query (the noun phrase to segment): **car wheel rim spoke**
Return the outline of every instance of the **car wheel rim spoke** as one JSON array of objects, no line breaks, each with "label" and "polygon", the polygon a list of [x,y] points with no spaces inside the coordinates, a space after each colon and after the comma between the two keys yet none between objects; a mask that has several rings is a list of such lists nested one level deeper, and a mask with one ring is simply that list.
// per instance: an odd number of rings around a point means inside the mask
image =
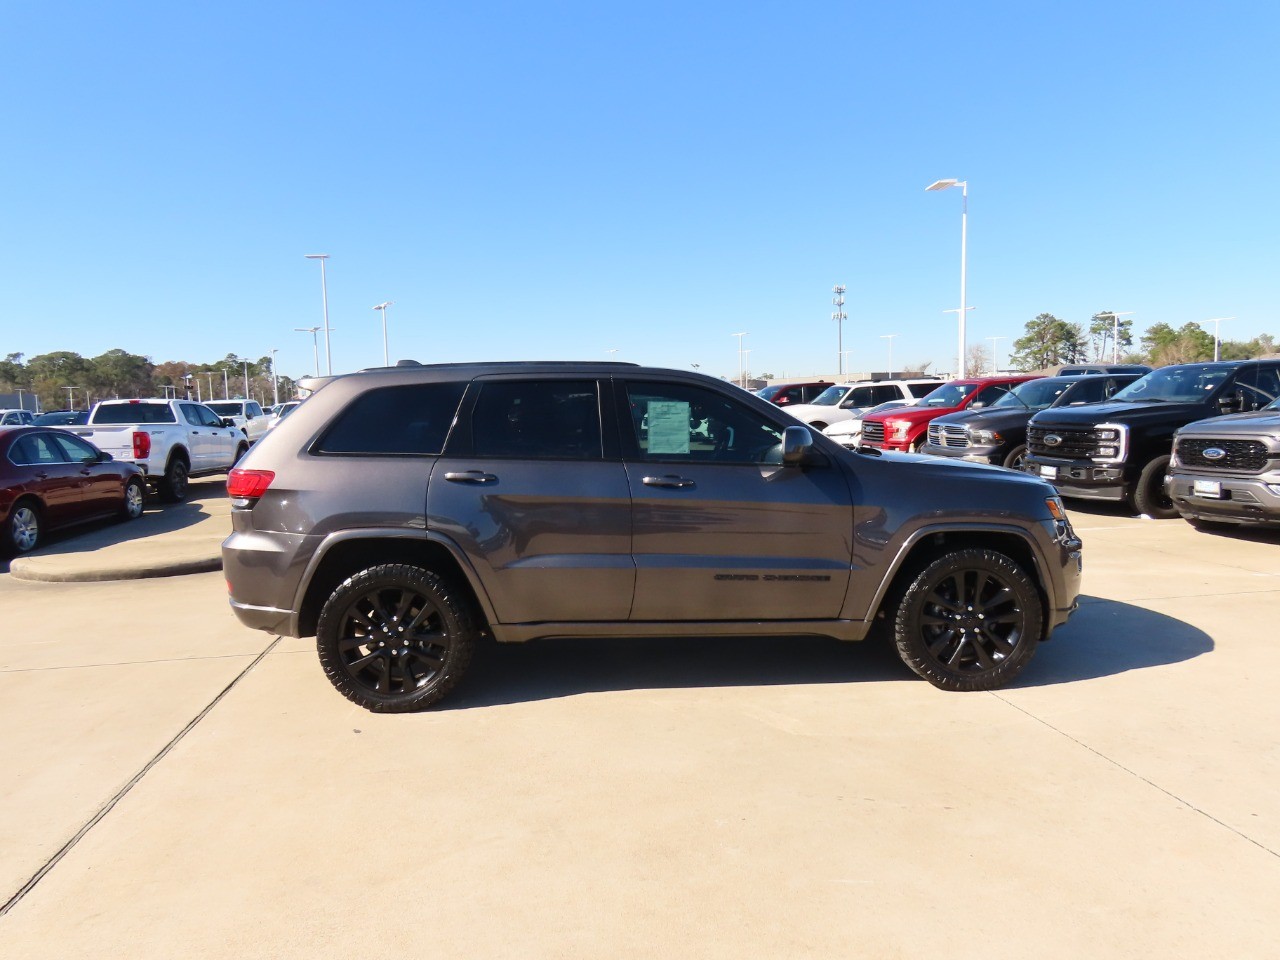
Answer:
[{"label": "car wheel rim spoke", "polygon": [[345,672],[360,686],[383,695],[405,695],[420,688],[443,670],[452,641],[443,624],[438,608],[417,590],[393,587],[372,590],[356,599],[345,612],[337,647]]},{"label": "car wheel rim spoke", "polygon": [[1024,613],[1016,591],[1000,574],[988,570],[972,569],[947,574],[940,579],[926,597],[919,616],[919,630],[929,656],[940,665],[953,672],[966,673],[985,673],[997,668],[1012,655],[1021,635]]}]

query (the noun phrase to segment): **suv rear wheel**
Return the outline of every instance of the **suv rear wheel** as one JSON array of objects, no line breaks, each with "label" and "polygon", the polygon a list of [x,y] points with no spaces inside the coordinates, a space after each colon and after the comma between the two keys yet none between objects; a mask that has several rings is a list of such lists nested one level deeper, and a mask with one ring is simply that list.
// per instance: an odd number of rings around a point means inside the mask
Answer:
[{"label": "suv rear wheel", "polygon": [[350,700],[374,712],[406,712],[422,709],[441,699],[458,683],[470,662],[477,635],[466,598],[436,574],[412,565],[386,564],[363,570],[340,583],[322,607],[317,628],[317,648],[324,672],[336,689]]},{"label": "suv rear wheel", "polygon": [[971,691],[998,689],[1013,680],[1027,665],[1043,632],[1042,606],[1037,588],[1020,565],[1003,553],[982,549],[962,549],[935,560],[916,575],[900,599],[894,615],[895,641],[901,659],[917,674],[942,690]]}]

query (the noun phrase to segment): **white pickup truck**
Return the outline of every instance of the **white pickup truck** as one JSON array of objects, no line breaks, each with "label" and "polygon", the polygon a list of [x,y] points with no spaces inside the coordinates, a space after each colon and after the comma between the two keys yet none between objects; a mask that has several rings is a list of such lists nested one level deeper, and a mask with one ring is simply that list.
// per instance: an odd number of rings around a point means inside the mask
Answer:
[{"label": "white pickup truck", "polygon": [[86,424],[61,427],[88,440],[115,459],[136,463],[162,498],[174,503],[186,497],[190,478],[227,471],[241,458],[249,444],[245,434],[228,419],[221,418],[207,406],[192,401],[159,399],[102,400],[93,409]]}]

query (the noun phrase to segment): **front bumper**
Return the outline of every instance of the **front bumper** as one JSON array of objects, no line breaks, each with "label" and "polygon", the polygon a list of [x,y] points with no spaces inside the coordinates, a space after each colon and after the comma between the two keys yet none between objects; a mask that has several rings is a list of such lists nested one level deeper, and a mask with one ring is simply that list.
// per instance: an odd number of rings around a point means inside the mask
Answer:
[{"label": "front bumper", "polygon": [[[1176,467],[1169,475],[1168,490],[1179,513],[1188,518],[1227,522],[1280,524],[1280,478],[1271,473],[1265,477],[1244,478],[1192,472]],[[1197,480],[1200,484],[1201,492],[1196,491]]]},{"label": "front bumper", "polygon": [[1130,493],[1130,486],[1124,475],[1124,464],[1097,464],[1091,461],[1077,461],[1029,455],[1024,462],[1023,470],[1052,484],[1063,497],[1118,502],[1128,500]]},{"label": "front bumper", "polygon": [[1003,449],[994,445],[972,445],[964,447],[950,447],[928,443],[921,449],[925,454],[977,463],[999,465],[1003,464]]}]

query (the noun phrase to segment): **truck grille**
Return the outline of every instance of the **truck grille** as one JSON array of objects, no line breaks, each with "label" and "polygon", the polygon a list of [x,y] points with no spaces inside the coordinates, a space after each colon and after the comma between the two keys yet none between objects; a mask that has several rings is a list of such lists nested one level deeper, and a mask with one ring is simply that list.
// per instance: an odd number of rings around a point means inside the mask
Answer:
[{"label": "truck grille", "polygon": [[[1078,459],[1090,457],[1096,450],[1098,443],[1093,428],[1052,428],[1028,427],[1027,448],[1029,454],[1068,459]],[[1058,443],[1045,442],[1047,437],[1058,437]]]},{"label": "truck grille", "polygon": [[[1177,451],[1180,462],[1188,466],[1214,469],[1261,470],[1265,467],[1268,457],[1267,449],[1263,443],[1253,440],[1239,440],[1187,438],[1178,440]],[[1226,455],[1218,459],[1209,459],[1204,456],[1204,450],[1214,448],[1223,451]]]},{"label": "truck grille", "polygon": [[875,421],[864,421],[862,425],[862,438],[864,442],[875,444],[883,444],[884,438],[884,423]]},{"label": "truck grille", "polygon": [[928,442],[934,445],[952,448],[964,448],[969,446],[969,437],[967,431],[961,426],[955,425],[931,423],[928,428]]}]

